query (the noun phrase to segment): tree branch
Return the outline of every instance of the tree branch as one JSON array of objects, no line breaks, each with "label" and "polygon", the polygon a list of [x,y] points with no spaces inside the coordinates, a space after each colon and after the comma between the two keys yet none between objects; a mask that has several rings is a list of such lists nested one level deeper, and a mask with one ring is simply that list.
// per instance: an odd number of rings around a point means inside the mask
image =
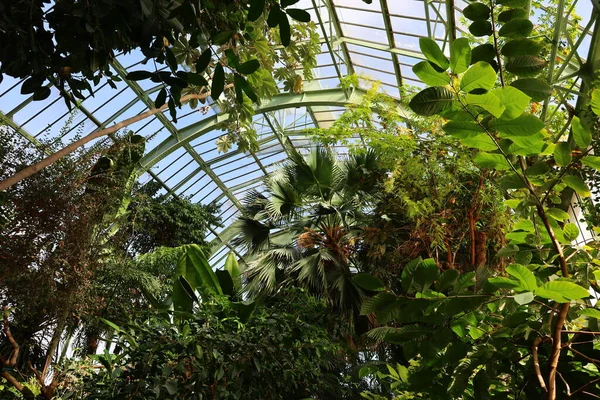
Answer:
[{"label": "tree branch", "polygon": [[542,341],[542,337],[536,337],[531,347],[532,354],[535,372],[540,385],[542,389],[546,392],[548,392],[548,390],[541,372],[540,368],[538,352],[538,348]]},{"label": "tree branch", "polygon": [[[144,119],[160,112],[166,109],[169,105],[165,104],[158,108],[154,108],[138,115],[127,119],[108,128],[95,131],[84,137],[72,143],[35,164],[28,167],[18,172],[12,176],[0,182],[0,191],[6,190],[23,179],[32,175],[62,158],[72,153],[82,146],[97,138],[108,135],[117,131],[122,128]],[[188,102],[195,99],[203,99],[209,96],[210,92],[202,94],[192,94],[184,96],[180,99],[180,103]],[[225,89],[233,87],[233,84],[225,85]]]}]

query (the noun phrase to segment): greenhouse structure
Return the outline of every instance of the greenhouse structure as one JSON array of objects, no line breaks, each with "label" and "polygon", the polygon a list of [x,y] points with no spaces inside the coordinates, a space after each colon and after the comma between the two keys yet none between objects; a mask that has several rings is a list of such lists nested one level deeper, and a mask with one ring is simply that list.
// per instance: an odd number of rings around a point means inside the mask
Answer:
[{"label": "greenhouse structure", "polygon": [[0,399],[465,399],[600,399],[600,121],[600,0],[1,0],[0,9]]}]

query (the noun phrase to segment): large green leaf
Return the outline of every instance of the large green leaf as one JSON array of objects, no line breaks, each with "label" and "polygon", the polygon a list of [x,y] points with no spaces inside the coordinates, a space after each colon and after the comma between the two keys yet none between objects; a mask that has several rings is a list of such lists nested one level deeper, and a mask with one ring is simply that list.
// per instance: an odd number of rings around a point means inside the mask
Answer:
[{"label": "large green leaf", "polygon": [[546,210],[545,209],[546,214],[558,221],[564,221],[569,219],[569,214],[563,210],[558,208],[550,208]]},{"label": "large green leaf", "polygon": [[568,223],[563,226],[563,232],[564,238],[568,241],[574,241],[579,237],[580,233],[579,229],[576,224],[572,223]]},{"label": "large green leaf", "polygon": [[525,9],[519,8],[514,8],[516,9],[511,9],[501,12],[498,16],[497,20],[500,22],[505,23],[514,19],[523,18],[527,18],[527,12]]},{"label": "large green leaf", "polygon": [[513,297],[516,302],[520,305],[523,305],[531,303],[534,299],[534,293],[530,291],[529,291],[517,294]]},{"label": "large green leaf", "polygon": [[490,36],[493,32],[491,22],[485,19],[481,19],[475,21],[469,25],[469,30],[472,35],[476,37]]},{"label": "large green leaf", "polygon": [[423,116],[428,116],[435,115],[451,105],[454,97],[452,92],[447,88],[439,86],[427,88],[415,95],[409,104],[409,107],[416,113]]},{"label": "large green leaf", "polygon": [[352,279],[358,286],[366,290],[373,291],[381,291],[385,289],[383,282],[377,278],[370,274],[366,273],[360,273],[353,276]]},{"label": "large green leaf", "polygon": [[590,190],[586,183],[579,177],[574,175],[567,175],[562,179],[565,184],[574,190],[578,194],[583,197],[589,197],[591,194]]},{"label": "large green leaf", "polygon": [[533,115],[527,113],[523,113],[518,118],[510,120],[500,119],[495,119],[491,121],[490,128],[499,131],[502,137],[510,138],[513,136],[525,136],[535,134],[544,128],[545,124],[538,118]]},{"label": "large green leaf", "polygon": [[513,57],[529,55],[532,56],[538,56],[544,47],[544,45],[540,42],[525,38],[518,38],[520,39],[515,39],[508,42],[503,46],[501,50],[501,54],[507,57]]},{"label": "large green leaf", "polygon": [[213,79],[211,85],[211,96],[216,102],[224,89],[225,79],[225,75],[223,67],[221,63],[217,63],[213,75]]},{"label": "large green leaf", "polygon": [[468,19],[473,21],[480,20],[487,20],[490,16],[490,8],[486,5],[482,3],[478,2],[474,2],[464,8],[463,13],[464,17]]},{"label": "large green leaf", "polygon": [[286,13],[280,11],[277,15],[277,17],[279,28],[281,42],[283,46],[289,46],[291,41],[291,29],[289,21]]},{"label": "large green leaf", "polygon": [[[468,38],[460,38],[455,40],[451,43],[450,50],[450,68],[454,74],[459,74],[465,72],[469,67],[471,63],[471,50]],[[470,4],[475,5],[476,3]]]},{"label": "large green leaf", "polygon": [[449,61],[443,53],[438,44],[433,40],[429,38],[420,38],[419,41],[421,51],[426,58],[432,63],[436,65],[443,70],[448,69],[449,65]]},{"label": "large green leaf", "polygon": [[480,61],[491,62],[496,56],[495,47],[491,44],[487,43],[478,46],[472,49],[471,56],[471,63],[475,63]]},{"label": "large green leaf", "polygon": [[497,149],[497,147],[493,140],[485,133],[480,125],[469,121],[450,121],[444,125],[443,129],[447,134],[460,140],[464,145],[486,151],[492,151]]},{"label": "large green leaf", "polygon": [[433,259],[425,259],[427,260],[416,259],[408,263],[403,269],[401,277],[401,284],[404,292],[407,293],[421,292],[430,287],[432,283],[436,280],[439,274],[439,269]]},{"label": "large green leaf", "polygon": [[527,268],[519,264],[511,264],[506,268],[506,272],[520,282],[520,288],[526,291],[533,291],[538,287],[536,279],[534,274]]},{"label": "large green leaf", "polygon": [[500,99],[492,93],[489,92],[484,94],[467,94],[465,99],[468,104],[472,106],[477,106],[483,108],[495,117],[501,117],[506,110],[506,108]]},{"label": "large green leaf", "polygon": [[574,116],[571,122],[571,126],[573,134],[573,138],[575,142],[580,148],[585,149],[590,145],[592,138],[591,132],[587,126],[576,116]]},{"label": "large green leaf", "polygon": [[560,142],[556,144],[554,151],[554,159],[558,165],[567,166],[571,162],[572,158],[571,149],[569,143],[565,142]]},{"label": "large green leaf", "polygon": [[401,327],[402,328],[382,327],[375,328],[367,332],[367,336],[378,341],[383,340],[396,344],[401,344],[410,341],[416,340],[432,334],[430,327],[417,324],[414,324]]},{"label": "large green leaf", "polygon": [[506,109],[501,118],[510,120],[518,118],[525,110],[529,104],[531,98],[519,90],[511,86],[506,86],[506,87],[494,89],[490,92],[499,99]]},{"label": "large green leaf", "polygon": [[499,170],[506,170],[510,168],[508,161],[500,154],[495,154],[484,152],[480,152],[475,155],[474,160],[477,165],[482,168],[494,169]]},{"label": "large green leaf", "polygon": [[295,20],[298,21],[302,22],[307,23],[311,21],[311,17],[309,13],[306,11],[302,9],[293,8],[289,8],[285,10],[289,16]]},{"label": "large green leaf", "polygon": [[510,59],[505,66],[507,71],[515,74],[515,75],[528,77],[537,75],[543,70],[547,63],[546,61],[534,56],[526,55],[524,56],[518,56]]},{"label": "large green leaf", "polygon": [[517,288],[521,285],[519,281],[504,277],[494,277],[496,278],[492,278],[488,279],[488,282],[495,286],[495,287],[503,289],[513,289]]},{"label": "large green leaf", "polygon": [[205,300],[215,294],[223,294],[217,277],[212,269],[209,265],[207,260],[201,249],[198,245],[185,245],[185,251],[179,259],[175,273],[176,279],[174,283],[172,298],[175,311],[183,311],[190,312],[192,309],[193,301],[188,292],[182,285],[179,277],[183,277],[189,284],[192,290],[197,290]]},{"label": "large green leaf", "polygon": [[598,156],[586,156],[581,160],[582,164],[588,166],[597,170],[600,171],[600,157]]},{"label": "large green leaf", "polygon": [[416,64],[412,67],[413,72],[425,83],[432,86],[442,86],[450,84],[450,77],[447,73],[441,72],[436,71],[432,66],[429,61],[423,61]]},{"label": "large green leaf", "polygon": [[525,38],[530,35],[533,30],[533,23],[529,19],[521,18],[516,18],[518,19],[513,19],[505,23],[501,28],[498,33],[500,37],[515,38]]},{"label": "large green leaf", "polygon": [[588,290],[574,283],[561,280],[556,280],[545,283],[543,286],[537,288],[535,291],[535,295],[561,303],[564,303],[591,296]]},{"label": "large green leaf", "polygon": [[265,8],[265,4],[266,0],[251,0],[250,4],[250,8],[248,14],[248,20],[252,22],[257,20],[262,14]]},{"label": "large green leaf", "polygon": [[497,3],[502,5],[506,7],[513,7],[524,8],[529,6],[529,0],[498,0]]},{"label": "large green leaf", "polygon": [[520,90],[532,98],[533,101],[539,102],[545,100],[552,95],[554,91],[552,87],[542,80],[537,78],[522,78],[524,79],[519,79],[511,83],[511,86],[513,86]]},{"label": "large green leaf", "polygon": [[242,283],[242,273],[237,259],[234,253],[230,252],[225,262],[224,269],[229,272],[233,281],[234,288],[238,293],[241,289]]},{"label": "large green leaf", "polygon": [[578,314],[582,316],[585,316],[593,318],[600,320],[600,310],[599,310],[595,308],[587,308],[578,311]]},{"label": "large green leaf", "polygon": [[596,115],[600,116],[600,89],[594,89],[592,92],[590,105],[592,110]]},{"label": "large green leaf", "polygon": [[472,90],[479,89],[489,90],[493,88],[496,82],[496,73],[490,64],[486,62],[478,62],[470,67],[465,73],[460,82],[460,88],[466,92],[471,92]]}]

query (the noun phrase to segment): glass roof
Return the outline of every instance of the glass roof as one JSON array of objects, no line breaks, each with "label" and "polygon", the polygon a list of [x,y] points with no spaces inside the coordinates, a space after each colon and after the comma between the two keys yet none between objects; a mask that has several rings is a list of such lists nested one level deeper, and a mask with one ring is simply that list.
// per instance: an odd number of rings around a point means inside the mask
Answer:
[{"label": "glass roof", "polygon": [[[225,118],[211,99],[201,111],[184,106],[178,113],[178,123],[173,123],[167,114],[159,114],[132,124],[127,128],[147,138],[146,155],[141,161],[141,182],[156,180],[163,186],[163,193],[191,197],[191,201],[205,203],[216,201],[220,203],[224,228],[214,228],[209,238],[214,241],[213,262],[219,263],[229,250],[228,226],[234,221],[246,192],[261,186],[263,178],[287,157],[292,146],[301,151],[313,145],[302,133],[307,127],[329,127],[351,99],[338,87],[341,77],[354,73],[361,75],[366,86],[371,81],[381,81],[381,90],[393,97],[400,98],[400,85],[424,86],[412,71],[412,66],[424,59],[419,50],[419,37],[433,37],[447,54],[449,41],[468,31],[460,11],[469,4],[460,0],[373,0],[371,5],[359,0],[301,0],[294,6],[307,10],[318,25],[321,47],[314,80],[305,83],[304,94],[296,95],[282,94],[257,108],[254,123],[259,136],[260,149],[256,152],[240,152],[235,146],[227,153],[218,153],[215,142],[224,133],[213,126]],[[20,94],[21,82],[6,76],[0,86],[0,117],[12,129],[28,138],[35,148],[41,138],[68,142],[75,137],[86,135],[99,127],[106,127],[139,114],[148,109],[158,89],[151,81],[131,82],[118,82],[115,90],[105,83],[95,88],[95,95],[86,99],[71,113],[56,88],[52,87],[52,95],[45,100],[33,102],[31,98]],[[534,11],[533,22],[549,13],[554,22],[554,37],[548,39],[562,44],[552,55],[556,63],[550,73],[557,92],[553,101],[564,101],[566,90],[577,93],[579,81],[575,73],[599,44],[596,24],[598,13],[591,0],[554,0],[551,4],[545,1]],[[143,55],[135,53],[119,55],[113,66],[114,72],[122,76],[142,62]],[[572,23],[572,14],[580,15],[579,37],[574,44],[564,33],[565,26]],[[570,78],[576,77],[575,84],[562,88]],[[556,21],[557,10],[562,10]]]}]

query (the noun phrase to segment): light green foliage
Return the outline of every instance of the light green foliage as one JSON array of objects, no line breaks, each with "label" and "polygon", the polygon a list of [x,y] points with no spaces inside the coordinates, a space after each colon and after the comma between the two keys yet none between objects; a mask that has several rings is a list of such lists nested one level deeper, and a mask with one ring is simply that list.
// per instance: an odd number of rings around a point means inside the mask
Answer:
[{"label": "light green foliage", "polygon": [[[457,271],[442,280],[444,264],[439,263],[430,272],[420,259],[406,265],[399,280],[390,286],[390,292],[381,292],[363,303],[362,314],[375,316],[381,325],[367,334],[371,339],[400,345],[405,359],[411,361],[407,379],[396,380],[392,394],[408,390],[427,399],[539,398],[566,398],[567,394],[593,380],[595,372],[586,369],[586,356],[599,353],[600,345],[586,334],[576,334],[561,339],[570,343],[589,342],[584,353],[558,346],[562,331],[598,330],[595,310],[588,302],[590,285],[595,288],[600,275],[597,246],[576,247],[572,243],[581,233],[564,208],[561,196],[569,201],[573,191],[583,197],[590,196],[590,189],[581,174],[581,165],[597,168],[597,160],[588,154],[595,134],[589,121],[579,115],[568,119],[547,114],[551,107],[544,105],[542,114],[535,103],[553,94],[551,87],[539,76],[548,63],[543,58],[545,48],[536,40],[527,38],[533,26],[525,13],[498,7],[491,12],[503,12],[499,28],[492,25],[488,34],[503,37],[497,48],[506,58],[478,60],[465,71],[458,72],[448,85],[428,87],[417,93],[409,105],[415,113],[424,116],[440,114],[449,120],[443,125],[446,134],[473,148],[472,156],[475,163],[504,190],[516,221],[511,232],[506,233],[506,246],[494,256],[511,264],[495,270],[484,264],[472,272]],[[486,35],[487,4],[474,2],[465,11],[465,16],[473,21],[470,30],[476,36]],[[534,378],[526,385],[522,377],[535,376],[533,352],[541,365],[541,377],[551,389],[547,397]],[[570,390],[561,385],[548,363],[551,357],[560,358],[560,377],[570,385]],[[458,45],[450,48],[450,69],[462,52]],[[501,5],[518,9],[528,3],[520,0],[504,0]],[[565,121],[571,125],[573,136],[564,142],[563,128]],[[590,91],[588,96],[592,112],[597,107],[596,94]],[[547,317],[547,310],[554,307],[561,314]],[[599,393],[596,383],[587,386],[591,393]],[[438,66],[439,59],[431,55],[427,61]],[[433,54],[429,42],[422,51]],[[380,377],[389,384],[390,377]]]}]

